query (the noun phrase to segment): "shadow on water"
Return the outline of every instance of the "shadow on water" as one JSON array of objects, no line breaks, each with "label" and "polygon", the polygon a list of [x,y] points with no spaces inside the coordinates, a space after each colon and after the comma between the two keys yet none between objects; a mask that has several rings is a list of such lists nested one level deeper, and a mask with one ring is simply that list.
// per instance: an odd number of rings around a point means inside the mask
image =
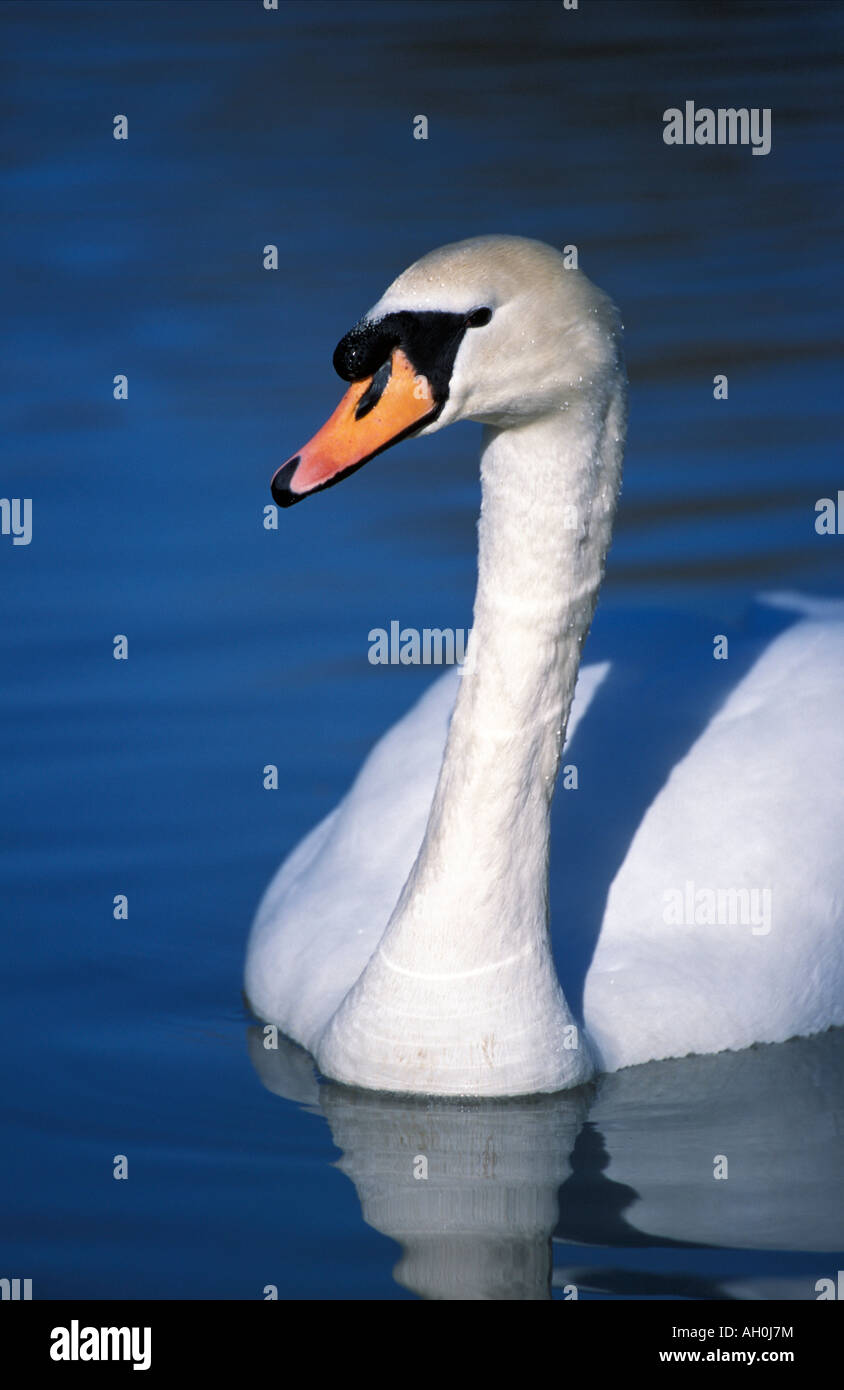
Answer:
[{"label": "shadow on water", "polygon": [[646,627],[628,615],[597,622],[585,652],[587,662],[610,660],[610,670],[594,695],[561,761],[578,767],[578,787],[575,797],[560,786],[554,801],[551,873],[551,925],[556,967],[567,999],[576,1016],[582,1019],[584,984],[601,929],[611,885],[648,810],[674,768],[685,757],[720,708],[770,643],[796,620],[791,613],[760,605],[751,610],[751,630],[730,636],[729,660],[713,660],[713,625],[667,614],[658,625],[649,621]]},{"label": "shadow on water", "polygon": [[[383,1095],[319,1081],[308,1054],[284,1039],[267,1049],[261,1026],[247,1029],[249,1057],[264,1087],[326,1120],[341,1155],[337,1165],[355,1185],[365,1223],[399,1243],[402,1254],[392,1274],[399,1284],[427,1300],[548,1300],[559,1281],[554,1258],[565,1257],[566,1279],[587,1291],[612,1295],[715,1299],[730,1298],[727,1250],[834,1250],[844,1244],[844,1207],[837,1140],[844,1128],[844,1030],[745,1051],[650,1064],[603,1077],[593,1086],[555,1095],[477,1102]],[[674,1254],[678,1262],[674,1269],[574,1266],[578,1251],[593,1248]],[[726,1181],[714,1177],[714,1158],[727,1158]],[[724,1274],[711,1270],[712,1256],[724,1252]]]},{"label": "shadow on water", "polygon": [[578,1135],[570,1156],[571,1174],[559,1190],[559,1214],[555,1234],[559,1240],[619,1247],[639,1247],[666,1246],[676,1248],[688,1248],[687,1242],[645,1234],[627,1221],[624,1214],[639,1198],[638,1192],[631,1186],[611,1180],[605,1175],[610,1159],[603,1136],[594,1123],[586,1121]]}]

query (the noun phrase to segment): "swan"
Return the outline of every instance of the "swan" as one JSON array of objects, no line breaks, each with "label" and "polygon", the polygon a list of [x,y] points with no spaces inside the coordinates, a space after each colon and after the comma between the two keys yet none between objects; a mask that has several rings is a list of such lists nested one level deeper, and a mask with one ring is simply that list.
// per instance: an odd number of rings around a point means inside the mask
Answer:
[{"label": "swan", "polygon": [[[781,1283],[790,1262],[781,1252],[837,1252],[844,1248],[844,1209],[838,1137],[844,1126],[844,1030],[834,1029],[809,1039],[621,1069],[593,1085],[551,1095],[466,1101],[390,1095],[318,1081],[308,1055],[281,1038],[276,1049],[266,1049],[261,1026],[247,1029],[247,1052],[262,1085],[327,1124],[340,1157],[334,1165],[354,1183],[365,1223],[397,1242],[402,1253],[393,1278],[424,1299],[548,1299],[555,1242],[554,1282],[623,1293],[724,1297],[718,1251],[780,1251],[780,1279],[757,1288],[756,1297],[816,1298],[815,1281],[829,1263],[822,1258],[811,1274],[795,1260],[787,1293]],[[661,1246],[667,1259],[658,1273],[635,1253]],[[594,1246],[617,1251],[609,1266],[588,1268]],[[728,1156],[728,1181],[713,1181],[717,1155]],[[427,1179],[414,1181],[413,1167],[424,1155]]]},{"label": "swan", "polygon": [[[619,491],[626,424],[626,380],[618,314],[608,298],[552,247],[516,236],[485,236],[445,246],[412,264],[338,344],[333,365],[350,387],[326,425],[272,478],[272,497],[285,508],[343,479],[399,440],[468,419],[484,425],[477,591],[465,673],[448,670],[373,749],[346,797],[288,856],[262,898],[248,941],[244,986],[252,1010],[310,1052],[324,1076],[364,1089],[443,1096],[500,1097],[562,1091],[636,1063],[782,1041],[844,1023],[844,854],[836,810],[844,780],[844,721],[840,716],[844,623],[841,605],[784,598],[797,612],[724,701],[648,807],[612,884],[584,988],[582,1022],[575,1018],[555,973],[549,929],[549,814],[563,746],[611,676],[612,663],[580,664],[606,562]],[[668,891],[688,892],[688,885],[770,895],[767,928],[729,921],[676,921],[664,907]],[[560,936],[577,928],[557,906]]]}]

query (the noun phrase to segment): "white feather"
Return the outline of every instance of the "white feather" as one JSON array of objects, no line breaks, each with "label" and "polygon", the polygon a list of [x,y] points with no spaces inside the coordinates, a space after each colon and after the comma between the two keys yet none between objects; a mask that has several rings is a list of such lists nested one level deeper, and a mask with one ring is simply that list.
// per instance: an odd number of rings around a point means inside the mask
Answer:
[{"label": "white feather", "polygon": [[[548,816],[563,742],[608,670],[585,667],[570,718],[581,653],[601,583],[619,486],[625,423],[625,383],[616,313],[605,297],[549,247],[517,238],[481,238],[436,251],[399,276],[369,317],[402,309],[495,309],[489,326],[467,333],[456,359],[448,404],[431,430],[465,417],[485,422],[478,585],[469,655],[472,674],[444,676],[376,746],[344,801],[290,856],[268,889],[253,926],[246,965],[246,991],[255,1010],[310,1050],[327,1076],[367,1088],[446,1095],[514,1095],[576,1087],[594,1072],[659,1058],[745,1047],[844,1024],[844,853],[837,809],[844,780],[844,723],[840,716],[844,623],[841,608],[826,607],[777,638],[737,687],[654,799],[615,878],[585,989],[585,1037],[578,1031],[553,969],[548,926]],[[664,894],[688,881],[707,887],[771,888],[776,926],[764,936],[734,925],[668,925]]]}]

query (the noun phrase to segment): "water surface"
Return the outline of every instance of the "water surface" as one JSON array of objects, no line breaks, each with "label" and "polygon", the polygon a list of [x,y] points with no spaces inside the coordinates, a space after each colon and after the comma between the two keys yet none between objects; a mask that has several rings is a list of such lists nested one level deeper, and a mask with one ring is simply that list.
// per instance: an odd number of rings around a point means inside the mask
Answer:
[{"label": "water surface", "polygon": [[[0,710],[3,942],[0,1274],[32,1278],[35,1297],[207,1297],[384,1298],[426,1296],[581,1297],[814,1296],[814,1281],[840,1267],[842,1045],[835,1035],[727,1057],[664,1063],[608,1078],[584,1095],[472,1108],[392,1101],[316,1085],[306,1057],[258,1049],[239,991],[245,938],[257,899],[281,857],[340,797],[371,744],[427,686],[430,671],[369,666],[367,633],[378,625],[469,627],[474,580],[478,429],[465,425],[378,459],[348,483],[262,529],[270,475],[335,405],[332,347],[402,267],[437,244],[484,232],[512,232],[579,247],[581,265],[623,308],[633,400],[623,503],[589,658],[650,651],[656,680],[681,661],[689,681],[708,679],[696,637],[722,631],[764,639],[757,593],[788,588],[828,597],[843,592],[840,542],[814,534],[814,502],[841,487],[838,332],[841,11],[833,5],[585,3],[574,13],[555,3],[316,4],[265,11],[256,3],[3,5],[5,354],[3,496],[33,497],[34,536],[27,548],[0,537],[3,606]],[[773,108],[773,150],[667,148],[661,138],[663,109],[686,101]],[[552,898],[594,906],[574,867],[593,821],[554,839]],[[401,1167],[424,1143],[443,1156],[442,1178],[410,1184]],[[712,1182],[712,1155],[731,1154],[730,1183]],[[640,802],[655,773],[643,751],[635,784]],[[129,142],[110,138],[114,114],[129,115]],[[129,401],[112,400],[114,374],[129,375]],[[712,400],[714,374],[729,375],[729,401]],[[280,271],[261,268],[265,244],[279,245]],[[129,661],[111,659],[114,634],[129,636]],[[262,790],[265,764],[279,765],[280,790]],[[415,114],[428,114],[429,141],[411,139]],[[112,1179],[114,1154],[128,1156],[129,1181]],[[114,895],[128,895],[128,921],[113,920]]]}]

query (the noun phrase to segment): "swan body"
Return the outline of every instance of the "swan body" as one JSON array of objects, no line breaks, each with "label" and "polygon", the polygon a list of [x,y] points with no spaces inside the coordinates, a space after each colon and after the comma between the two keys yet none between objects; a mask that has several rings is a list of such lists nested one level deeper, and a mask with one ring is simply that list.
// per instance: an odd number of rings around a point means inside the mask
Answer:
[{"label": "swan body", "polygon": [[[844,734],[837,710],[844,663],[844,621],[838,609],[804,616],[769,646],[674,770],[646,813],[611,886],[584,993],[584,1027],[579,1027],[559,985],[551,953],[548,894],[549,812],[562,750],[612,666],[579,667],[603,574],[619,488],[626,417],[626,386],[617,316],[607,298],[551,248],[518,238],[487,236],[440,249],[406,270],[337,348],[334,364],[352,385],[328,425],[275,475],[273,494],[284,507],[336,481],[407,433],[428,433],[463,417],[485,425],[477,596],[465,676],[449,671],[375,747],[345,799],[289,856],[266,892],[250,934],[244,987],[255,1011],[308,1049],[329,1078],[375,1090],[500,1097],[578,1087],[595,1073],[653,1059],[744,1047],[844,1024],[844,957],[841,932],[844,862],[834,810],[844,775]],[[776,924],[764,934],[748,925],[679,923],[666,914],[666,894],[690,884],[731,891],[770,889]]]}]

